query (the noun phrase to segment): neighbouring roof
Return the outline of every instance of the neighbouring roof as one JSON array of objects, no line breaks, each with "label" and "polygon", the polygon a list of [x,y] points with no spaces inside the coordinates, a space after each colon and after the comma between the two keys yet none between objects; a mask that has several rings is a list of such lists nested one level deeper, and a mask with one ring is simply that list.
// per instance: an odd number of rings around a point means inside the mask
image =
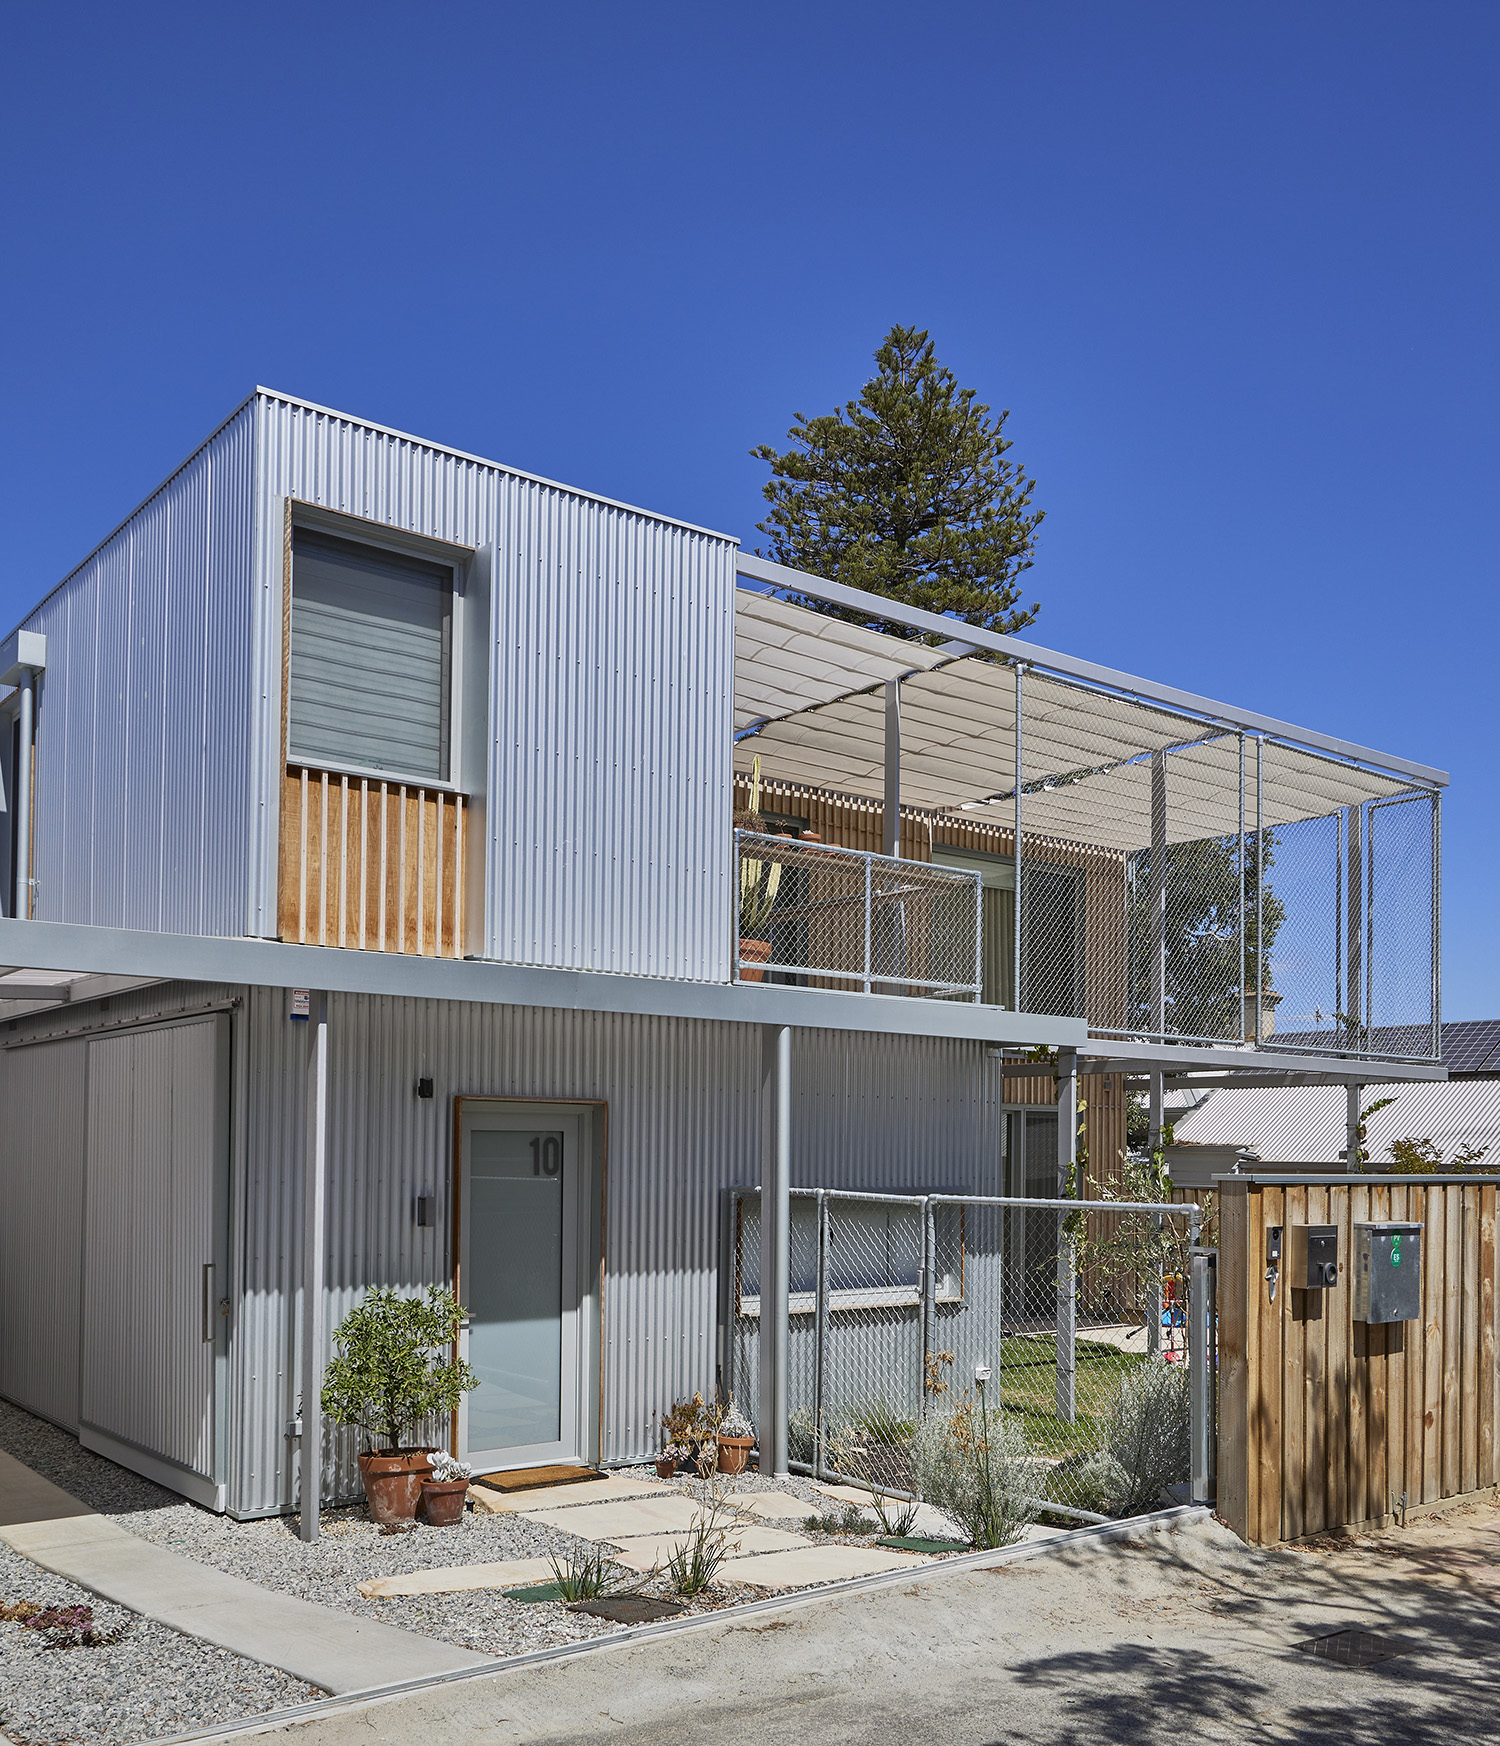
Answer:
[{"label": "neighbouring roof", "polygon": [[[1199,1108],[1176,1119],[1173,1136],[1177,1144],[1245,1148],[1255,1151],[1263,1164],[1338,1164],[1346,1146],[1347,1100],[1342,1086],[1305,1086],[1269,1089],[1226,1089],[1213,1092]],[[1465,1144],[1485,1145],[1500,1159],[1500,1080],[1500,1076],[1393,1085],[1366,1085],[1362,1091],[1362,1107],[1389,1096],[1393,1102],[1368,1118],[1366,1146],[1373,1165],[1390,1162],[1390,1143],[1403,1137],[1430,1140],[1448,1157]]]}]

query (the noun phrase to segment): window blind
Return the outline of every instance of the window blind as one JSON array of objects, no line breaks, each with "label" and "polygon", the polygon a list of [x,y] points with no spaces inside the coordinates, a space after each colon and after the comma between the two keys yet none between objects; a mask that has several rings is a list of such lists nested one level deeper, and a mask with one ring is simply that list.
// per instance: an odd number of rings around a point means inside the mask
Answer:
[{"label": "window blind", "polygon": [[451,661],[452,571],[447,567],[307,530],[294,530],[289,709],[289,759],[296,763],[376,772],[418,781],[448,780],[448,705]]}]

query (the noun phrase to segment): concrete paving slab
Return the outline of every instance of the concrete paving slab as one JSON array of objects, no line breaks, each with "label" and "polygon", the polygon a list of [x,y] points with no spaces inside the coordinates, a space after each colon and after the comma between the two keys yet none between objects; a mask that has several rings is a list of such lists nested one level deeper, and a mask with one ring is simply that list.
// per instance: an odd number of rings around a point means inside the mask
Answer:
[{"label": "concrete paving slab", "polygon": [[835,1544],[729,1558],[721,1568],[724,1579],[767,1589],[840,1581],[901,1568],[917,1569],[932,1562],[921,1555]]},{"label": "concrete paving slab", "polygon": [[683,1529],[691,1526],[698,1512],[695,1502],[686,1494],[670,1492],[665,1496],[589,1504],[568,1508],[529,1510],[522,1513],[528,1518],[586,1538],[615,1540],[619,1538]]},{"label": "concrete paving slab", "polygon": [[[664,1568],[671,1551],[684,1542],[687,1536],[681,1532],[635,1537],[618,1542],[617,1562],[630,1569],[641,1572],[648,1571],[658,1563]],[[758,1554],[812,1547],[813,1543],[796,1534],[758,1524],[748,1524],[736,1530],[731,1537],[736,1543],[736,1555]]]},{"label": "concrete paving slab", "polygon": [[460,1670],[483,1663],[489,1658],[400,1629],[352,1616],[235,1578],[137,1538],[104,1517],[93,1514],[0,1526],[0,1540],[40,1565],[116,1603],[176,1629],[277,1668],[334,1694]]},{"label": "concrete paving slab", "polygon": [[810,1515],[816,1513],[816,1507],[806,1500],[787,1493],[767,1492],[755,1492],[733,1496],[732,1507],[739,1512],[747,1512],[769,1520],[804,1520]]},{"label": "concrete paving slab", "polygon": [[531,1513],[536,1510],[592,1502],[609,1501],[654,1495],[670,1495],[674,1489],[655,1480],[630,1478],[623,1475],[608,1475],[599,1479],[537,1488],[523,1492],[503,1493],[479,1484],[471,1485],[467,1496],[476,1506],[492,1514]]},{"label": "concrete paving slab", "polygon": [[417,1572],[371,1579],[358,1584],[358,1592],[368,1598],[407,1597],[514,1587],[550,1579],[552,1575],[551,1560],[544,1558],[527,1558],[469,1565],[432,1568]]}]

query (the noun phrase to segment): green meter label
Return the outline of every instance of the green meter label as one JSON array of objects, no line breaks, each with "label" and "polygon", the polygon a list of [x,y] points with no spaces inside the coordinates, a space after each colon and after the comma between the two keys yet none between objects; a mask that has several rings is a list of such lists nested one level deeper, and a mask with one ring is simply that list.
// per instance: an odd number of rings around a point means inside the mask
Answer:
[{"label": "green meter label", "polygon": [[1391,1264],[1398,1267],[1401,1263],[1401,1239],[1399,1234],[1392,1237],[1391,1254]]}]

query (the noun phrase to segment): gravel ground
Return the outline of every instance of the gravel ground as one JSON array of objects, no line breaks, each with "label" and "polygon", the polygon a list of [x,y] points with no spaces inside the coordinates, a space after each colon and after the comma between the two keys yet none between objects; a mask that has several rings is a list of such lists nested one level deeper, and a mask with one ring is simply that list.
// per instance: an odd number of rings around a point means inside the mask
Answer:
[{"label": "gravel ground", "polygon": [[187,1637],[99,1599],[0,1544],[0,1602],[30,1601],[50,1606],[90,1605],[99,1630],[125,1629],[120,1641],[107,1646],[61,1650],[47,1648],[40,1634],[16,1622],[0,1622],[0,1729],[19,1746],[110,1746],[170,1735],[299,1703],[324,1695],[318,1690],[249,1659]]},{"label": "gravel ground", "polygon": [[[578,1553],[592,1543],[515,1515],[491,1516],[471,1509],[452,1529],[425,1526],[401,1536],[381,1536],[361,1506],[324,1512],[320,1539],[309,1546],[298,1539],[296,1517],[240,1522],[207,1511],[81,1447],[75,1437],[0,1401],[0,1447],[138,1536],[229,1574],[315,1602],[499,1657],[613,1633],[623,1627],[568,1611],[559,1603],[526,1604],[507,1600],[494,1590],[442,1596],[365,1599],[356,1586],[371,1577],[412,1572],[437,1566]],[[825,1510],[830,1504],[806,1478],[773,1481],[749,1472],[736,1480],[738,1491],[785,1491]],[[710,1611],[759,1597],[762,1592],[724,1584],[689,1603],[691,1611]],[[852,1545],[872,1545],[872,1538],[834,1535],[828,1539]],[[654,1468],[637,1467],[628,1474],[657,1480]],[[644,1592],[667,1595],[669,1585],[659,1580]],[[801,1530],[805,1513],[777,1525]],[[682,1477],[671,1483],[689,1492],[694,1482]]]}]

